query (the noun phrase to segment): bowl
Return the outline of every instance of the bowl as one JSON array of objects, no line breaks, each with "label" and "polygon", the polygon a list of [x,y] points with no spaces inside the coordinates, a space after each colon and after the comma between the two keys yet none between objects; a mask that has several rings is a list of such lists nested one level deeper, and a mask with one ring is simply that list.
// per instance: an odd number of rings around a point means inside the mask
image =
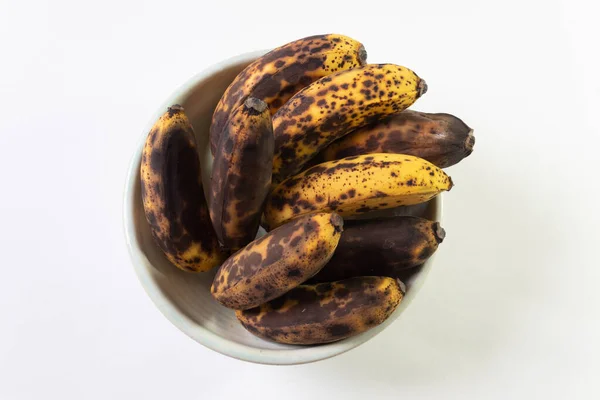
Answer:
[{"label": "bowl", "polygon": [[[333,343],[311,346],[283,345],[266,341],[252,335],[239,324],[233,311],[221,305],[211,297],[210,286],[216,271],[195,274],[182,271],[171,265],[153,240],[143,211],[139,174],[142,149],[146,136],[154,122],[173,104],[182,104],[195,130],[201,159],[205,194],[209,184],[212,158],[208,144],[208,133],[213,110],[224,91],[239,72],[247,65],[266,51],[260,51],[240,55],[221,62],[196,75],[177,90],[167,99],[144,128],[129,166],[124,197],[124,225],[126,240],[133,266],[143,287],[161,313],[184,333],[199,343],[213,350],[236,359],[265,364],[288,365],[307,363],[329,358],[343,353],[368,341],[396,320],[410,303],[422,285],[432,265],[433,257],[405,278],[407,289],[406,295],[395,312],[382,324],[362,334]],[[439,196],[426,205],[425,217],[439,222],[441,215],[441,200]]]}]

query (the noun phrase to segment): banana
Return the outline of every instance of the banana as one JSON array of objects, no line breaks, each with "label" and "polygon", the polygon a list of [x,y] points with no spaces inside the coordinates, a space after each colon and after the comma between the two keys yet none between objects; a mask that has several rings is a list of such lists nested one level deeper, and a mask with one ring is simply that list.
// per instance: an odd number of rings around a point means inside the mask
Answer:
[{"label": "banana", "polygon": [[275,152],[273,170],[273,181],[279,182],[301,170],[303,165],[330,143],[353,130],[392,114],[398,113],[413,104],[427,89],[427,84],[412,71],[404,67],[391,64],[372,64],[346,71],[342,71],[320,79],[295,94],[273,117],[273,127],[275,139]]},{"label": "banana", "polygon": [[435,206],[431,200],[426,202],[408,206],[402,206],[386,209],[376,210],[349,217],[348,220],[364,220],[386,218],[408,216],[430,219],[435,213]]},{"label": "banana", "polygon": [[215,154],[219,138],[231,112],[241,105],[249,95],[264,100],[269,106],[272,115],[299,90],[311,83],[334,72],[351,69],[365,64],[367,55],[363,45],[357,41],[346,36],[334,34],[312,36],[297,40],[275,49],[251,63],[235,78],[223,95],[214,112],[210,132],[211,152]]},{"label": "banana", "polygon": [[351,216],[378,209],[386,209],[404,205],[411,205],[424,202],[434,197],[444,190],[450,190],[453,184],[450,178],[441,169],[422,159],[409,155],[387,154],[370,154],[372,155],[355,156],[323,163],[313,167],[280,183],[269,196],[264,213],[264,223],[270,230],[291,219],[307,213],[319,211],[335,211],[344,217]]},{"label": "banana", "polygon": [[143,151],[140,173],[143,204],[146,217],[155,241],[172,263],[182,270],[195,272],[208,270],[220,264],[224,258],[212,226],[202,186],[200,166],[193,129],[181,106],[173,105],[162,115],[149,132]]},{"label": "banana", "polygon": [[396,277],[400,270],[415,267],[423,263],[435,252],[445,236],[445,232],[438,222],[434,222],[415,217],[397,217],[377,220],[345,221],[345,228],[332,259],[312,278],[310,282],[323,282],[334,281],[359,276],[383,276]]},{"label": "banana", "polygon": [[273,141],[271,117],[266,103],[250,96],[244,103],[233,112],[222,133],[213,164],[211,183],[210,215],[218,238],[226,248],[236,250],[251,242],[256,236],[265,200],[271,184],[273,152]]},{"label": "banana", "polygon": [[326,343],[343,339],[363,332],[382,323],[391,315],[403,298],[405,288],[403,283],[393,278],[368,276],[352,278],[338,282],[299,286],[280,297],[258,307],[243,311],[236,311],[237,318],[248,331],[262,338],[280,343],[303,345]]},{"label": "banana", "polygon": [[409,154],[422,158],[441,168],[449,167],[461,161],[472,153],[475,142],[472,129],[467,126],[463,121],[453,115],[442,113],[425,113],[407,110],[359,129],[345,136],[328,146],[323,152],[324,160],[328,161],[356,155],[375,153],[386,153]]},{"label": "banana", "polygon": [[338,243],[343,227],[343,219],[337,213],[318,213],[299,218],[275,230],[256,240],[230,257],[219,269],[213,281],[211,292],[214,298],[226,307],[237,309],[248,309],[273,299],[294,288],[318,272],[330,259]]}]

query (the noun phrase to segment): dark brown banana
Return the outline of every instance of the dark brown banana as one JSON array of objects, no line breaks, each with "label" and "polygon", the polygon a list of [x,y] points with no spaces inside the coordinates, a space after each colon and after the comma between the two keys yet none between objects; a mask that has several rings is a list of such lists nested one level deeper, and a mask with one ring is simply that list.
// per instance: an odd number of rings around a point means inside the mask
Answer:
[{"label": "dark brown banana", "polygon": [[435,212],[435,206],[433,203],[434,199],[430,201],[409,206],[400,206],[394,208],[370,211],[365,213],[346,218],[346,220],[370,220],[384,218],[388,218],[404,216],[409,216],[423,218],[431,220]]},{"label": "dark brown banana", "polygon": [[227,249],[236,250],[243,247],[254,239],[258,229],[264,203],[271,184],[271,180],[274,140],[270,114],[266,103],[250,96],[230,117],[221,136],[213,164],[211,187],[210,214],[218,238]]},{"label": "dark brown banana", "polygon": [[358,277],[336,282],[313,285],[301,285],[278,298],[260,306],[246,311],[236,311],[236,316],[248,331],[262,338],[280,343],[306,345],[332,342],[359,334],[384,322],[393,312],[403,298],[405,288],[403,283],[393,278],[369,276],[371,277]]},{"label": "dark brown banana", "polygon": [[332,258],[320,272],[312,278],[310,282],[321,282],[334,281],[359,276],[382,276],[397,277],[399,270],[415,267],[423,263],[435,252],[445,236],[445,232],[439,223],[416,217],[406,216],[375,220],[345,221],[345,228],[337,248]]},{"label": "dark brown banana", "polygon": [[463,121],[453,115],[441,113],[426,113],[407,110],[354,131],[328,146],[322,153],[322,157],[325,161],[329,161],[357,155],[376,153],[392,153],[413,155],[424,159],[441,168],[445,168],[454,165],[471,154],[475,143],[473,132]]},{"label": "dark brown banana", "polygon": [[181,106],[175,105],[170,107],[153,126],[146,140],[142,155],[141,170],[141,184],[143,204],[146,217],[155,241],[172,263],[180,269],[193,272],[206,271],[220,264],[224,257],[212,226],[202,186],[200,164],[193,129]]},{"label": "dark brown banana", "polygon": [[279,296],[302,283],[318,272],[330,259],[338,243],[343,227],[343,219],[337,213],[317,213],[304,216],[279,227],[253,242],[230,257],[219,269],[213,281],[211,292],[214,298],[227,307],[235,309],[246,309],[254,307]]}]

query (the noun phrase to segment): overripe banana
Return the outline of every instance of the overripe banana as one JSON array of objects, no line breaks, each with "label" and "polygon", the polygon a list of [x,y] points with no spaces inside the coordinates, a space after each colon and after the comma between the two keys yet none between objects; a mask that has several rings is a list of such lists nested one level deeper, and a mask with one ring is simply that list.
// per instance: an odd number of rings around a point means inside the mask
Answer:
[{"label": "overripe banana", "polygon": [[423,158],[441,168],[445,168],[454,165],[471,154],[475,143],[473,132],[463,121],[453,115],[442,113],[425,113],[407,110],[354,131],[328,146],[323,152],[325,162],[350,156],[374,153],[387,153],[408,154]]},{"label": "overripe banana", "polygon": [[224,258],[212,226],[202,186],[200,166],[193,129],[181,106],[174,105],[155,123],[148,135],[142,154],[141,171],[141,186],[143,203],[145,214],[155,241],[172,263],[179,268],[188,271],[206,271],[218,265]]},{"label": "overripe banana", "polygon": [[291,219],[304,214],[317,211],[335,211],[345,217],[377,209],[385,209],[405,205],[411,205],[425,202],[443,191],[452,189],[452,181],[441,169],[422,159],[409,155],[387,154],[371,154],[360,156],[355,156],[320,164],[285,180],[278,185],[268,198],[264,214],[264,221],[268,228],[272,229]]},{"label": "overripe banana", "polygon": [[310,282],[326,282],[339,280],[357,276],[382,276],[397,277],[398,272],[403,269],[415,267],[423,263],[435,252],[445,236],[445,232],[439,223],[415,217],[397,217],[377,220],[345,221],[345,227],[337,248],[332,258],[319,273],[312,278]]},{"label": "overripe banana", "polygon": [[394,278],[369,276],[352,278],[338,282],[299,286],[280,297],[258,307],[243,311],[236,311],[236,316],[248,331],[262,338],[281,343],[306,345],[332,342],[361,333],[384,322],[394,311],[402,299],[405,291],[404,284]]},{"label": "overripe banana", "polygon": [[268,233],[231,256],[219,269],[213,281],[211,292],[214,298],[226,307],[240,310],[252,308],[279,296],[302,283],[315,274],[329,261],[338,243],[343,227],[343,219],[337,213],[316,213],[299,218]]},{"label": "overripe banana", "polygon": [[268,104],[272,115],[299,90],[318,79],[340,70],[346,70],[366,64],[367,54],[362,44],[355,40],[346,36],[334,34],[312,36],[297,40],[275,49],[251,63],[237,76],[227,89],[215,109],[210,130],[210,138],[211,150],[214,154],[222,131],[232,111],[241,105],[247,97],[251,96],[262,99]]},{"label": "overripe banana", "polygon": [[211,181],[210,214],[217,236],[226,248],[236,250],[251,242],[256,236],[265,200],[271,184],[273,152],[273,139],[271,117],[266,102],[249,96],[244,103],[233,112],[222,133],[214,160]]},{"label": "overripe banana", "polygon": [[407,68],[392,64],[372,64],[346,71],[342,71],[320,79],[295,94],[273,117],[273,127],[275,139],[275,150],[273,170],[273,181],[279,182],[301,170],[303,165],[329,144],[352,130],[374,122],[386,116],[397,113],[407,108],[426,92],[427,86],[424,80],[420,79],[415,73]]},{"label": "overripe banana", "polygon": [[363,220],[409,216],[430,219],[435,213],[435,205],[432,200],[429,201],[409,206],[400,206],[392,208],[369,211],[362,214],[347,217],[348,220]]}]

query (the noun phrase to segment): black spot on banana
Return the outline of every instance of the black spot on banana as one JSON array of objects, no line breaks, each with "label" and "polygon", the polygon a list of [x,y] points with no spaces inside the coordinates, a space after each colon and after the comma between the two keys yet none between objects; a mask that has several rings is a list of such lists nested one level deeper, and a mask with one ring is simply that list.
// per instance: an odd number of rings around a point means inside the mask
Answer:
[{"label": "black spot on banana", "polygon": [[278,298],[258,307],[243,311],[236,311],[236,316],[248,331],[262,338],[280,343],[306,345],[326,343],[335,341],[359,334],[382,323],[391,315],[403,298],[404,292],[404,284],[394,278],[369,276],[352,278],[336,282],[311,285],[301,285]]},{"label": "black spot on banana", "polygon": [[320,272],[312,278],[310,282],[323,282],[334,281],[359,276],[382,276],[397,277],[400,270],[415,267],[423,263],[435,252],[445,236],[445,232],[439,223],[416,217],[396,217],[387,219],[352,221],[345,221],[345,228],[337,248],[332,258]]},{"label": "black spot on banana", "polygon": [[363,45],[357,41],[346,36],[334,34],[312,36],[297,40],[275,49],[253,62],[240,73],[230,85],[223,95],[214,112],[210,132],[210,140],[211,150],[214,155],[220,135],[232,111],[237,108],[250,96],[264,100],[269,106],[271,116],[298,91],[309,84],[325,76],[338,71],[351,69],[365,64],[367,55]]},{"label": "black spot on banana", "polygon": [[145,212],[154,240],[173,264],[182,270],[195,272],[208,270],[220,264],[224,257],[213,229],[202,187],[200,164],[193,129],[181,106],[174,105],[156,122],[149,133],[142,153],[141,174],[141,184],[143,204]]},{"label": "black spot on banana", "polygon": [[345,218],[375,210],[393,208],[398,206],[418,204],[429,200],[445,190],[450,190],[453,184],[449,176],[444,171],[425,160],[409,155],[387,154],[371,154],[322,163],[284,181],[275,188],[268,198],[264,214],[264,224],[271,229],[289,220],[301,215],[317,211],[336,211]]},{"label": "black spot on banana", "polygon": [[237,309],[246,309],[254,307],[279,296],[302,283],[317,273],[330,259],[338,243],[343,227],[343,219],[336,213],[319,213],[305,216],[290,222],[256,240],[227,259],[219,269],[213,281],[211,292],[214,298],[226,307]]},{"label": "black spot on banana", "polygon": [[441,168],[445,168],[454,165],[471,154],[475,143],[473,132],[463,121],[453,115],[441,113],[425,113],[407,110],[354,131],[328,146],[323,152],[323,161],[328,161],[358,155],[374,153],[386,153],[409,154],[422,158]]},{"label": "black spot on banana", "polygon": [[255,238],[265,202],[271,183],[273,152],[273,139],[271,117],[266,103],[250,96],[230,117],[221,136],[213,164],[211,183],[210,215],[218,238],[226,248],[236,250],[246,245]]},{"label": "black spot on banana", "polygon": [[424,80],[420,79],[415,73],[407,68],[392,64],[374,64],[336,73],[320,79],[298,92],[273,116],[273,127],[275,139],[275,152],[273,170],[273,182],[279,182],[301,170],[304,165],[330,143],[353,130],[377,121],[387,116],[398,113],[410,106],[422,95],[426,92],[427,86]]}]

